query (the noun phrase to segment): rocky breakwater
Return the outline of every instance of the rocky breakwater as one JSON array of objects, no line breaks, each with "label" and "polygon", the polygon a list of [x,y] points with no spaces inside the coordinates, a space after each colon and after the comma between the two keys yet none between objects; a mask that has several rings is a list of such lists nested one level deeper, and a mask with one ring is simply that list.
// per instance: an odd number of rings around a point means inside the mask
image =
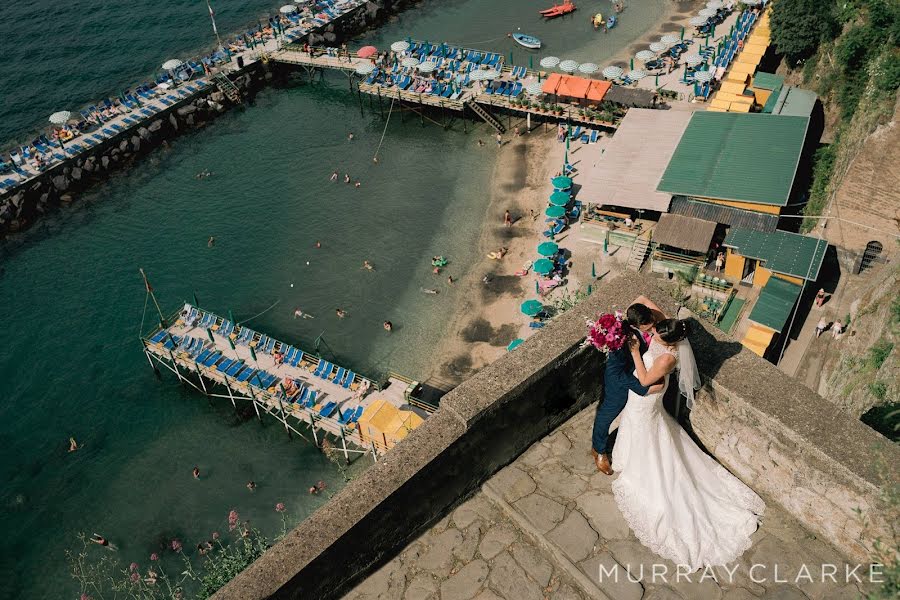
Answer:
[{"label": "rocky breakwater", "polygon": [[416,4],[420,0],[379,0],[372,2],[368,2],[358,9],[330,23],[319,31],[310,33],[306,38],[299,41],[315,46],[334,46],[377,26],[385,21],[393,15],[409,8]]},{"label": "rocky breakwater", "polygon": [[[74,201],[79,193],[106,179],[113,173],[129,167],[138,159],[171,140],[191,130],[202,127],[235,105],[211,84],[206,91],[164,111],[138,125],[125,130],[101,144],[49,169],[38,177],[0,198],[0,235],[21,231],[57,206]],[[251,98],[265,84],[265,72],[261,66],[255,65],[231,79],[239,89],[244,100]]]}]

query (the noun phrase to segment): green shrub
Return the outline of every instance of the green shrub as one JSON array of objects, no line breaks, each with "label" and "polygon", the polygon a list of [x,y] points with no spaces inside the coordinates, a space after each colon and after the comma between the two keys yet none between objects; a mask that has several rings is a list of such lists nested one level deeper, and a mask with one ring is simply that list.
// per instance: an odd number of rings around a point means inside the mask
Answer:
[{"label": "green shrub", "polygon": [[876,399],[880,401],[884,401],[887,393],[887,388],[884,382],[880,381],[876,381],[867,385],[870,392]]},{"label": "green shrub", "polygon": [[884,92],[893,93],[900,85],[900,53],[893,51],[884,62],[882,73],[876,79],[876,84],[879,89]]},{"label": "green shrub", "polygon": [[883,364],[893,351],[894,344],[886,340],[881,340],[872,346],[869,350],[869,354],[868,361],[870,366],[875,370],[880,369]]},{"label": "green shrub", "polygon": [[870,56],[872,51],[877,49],[875,42],[877,37],[872,27],[865,25],[856,25],[844,34],[835,48],[835,56],[839,63],[845,71],[857,71],[863,68]]},{"label": "green shrub", "polygon": [[815,53],[821,41],[834,36],[838,25],[835,15],[835,3],[821,0],[788,0],[774,3],[771,21],[772,39],[777,50],[781,54],[792,64],[796,65],[801,61],[810,57]]}]

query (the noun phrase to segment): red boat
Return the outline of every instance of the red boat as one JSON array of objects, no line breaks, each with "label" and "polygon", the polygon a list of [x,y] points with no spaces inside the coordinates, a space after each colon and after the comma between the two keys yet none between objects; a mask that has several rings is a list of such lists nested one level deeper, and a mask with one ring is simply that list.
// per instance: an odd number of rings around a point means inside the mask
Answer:
[{"label": "red boat", "polygon": [[563,4],[555,5],[548,9],[540,11],[541,15],[546,18],[553,18],[574,12],[576,9],[576,5],[570,0],[564,0]]}]

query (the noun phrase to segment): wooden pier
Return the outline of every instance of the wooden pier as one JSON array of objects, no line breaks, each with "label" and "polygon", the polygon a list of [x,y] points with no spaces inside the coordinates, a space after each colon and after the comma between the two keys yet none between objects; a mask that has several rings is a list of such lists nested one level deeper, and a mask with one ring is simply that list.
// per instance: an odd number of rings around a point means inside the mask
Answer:
[{"label": "wooden pier", "polygon": [[[328,434],[338,440],[338,449],[348,461],[351,454],[371,453],[375,459],[388,450],[412,428],[432,413],[437,407],[412,397],[419,385],[410,379],[391,373],[383,385],[371,379],[286,343],[234,323],[228,319],[187,304],[179,312],[161,320],[166,324],[141,337],[145,355],[157,374],[159,365],[174,373],[180,382],[195,389],[208,397],[228,400],[237,411],[239,403],[250,404],[259,420],[264,412],[276,418],[290,435],[295,434],[321,447]],[[366,421],[367,409],[377,404],[380,410],[386,406],[397,419],[413,425],[401,425],[399,430],[384,431]]]}]

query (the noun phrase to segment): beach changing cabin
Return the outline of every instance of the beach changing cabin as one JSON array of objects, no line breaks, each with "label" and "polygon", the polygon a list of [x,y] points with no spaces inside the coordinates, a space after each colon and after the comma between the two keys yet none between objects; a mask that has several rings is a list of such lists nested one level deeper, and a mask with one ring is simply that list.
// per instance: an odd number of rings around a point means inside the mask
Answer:
[{"label": "beach changing cabin", "polygon": [[404,438],[425,420],[412,411],[401,410],[385,399],[381,398],[375,400],[366,407],[359,419],[358,426],[362,440],[367,443],[371,443],[380,448],[388,449]]}]

